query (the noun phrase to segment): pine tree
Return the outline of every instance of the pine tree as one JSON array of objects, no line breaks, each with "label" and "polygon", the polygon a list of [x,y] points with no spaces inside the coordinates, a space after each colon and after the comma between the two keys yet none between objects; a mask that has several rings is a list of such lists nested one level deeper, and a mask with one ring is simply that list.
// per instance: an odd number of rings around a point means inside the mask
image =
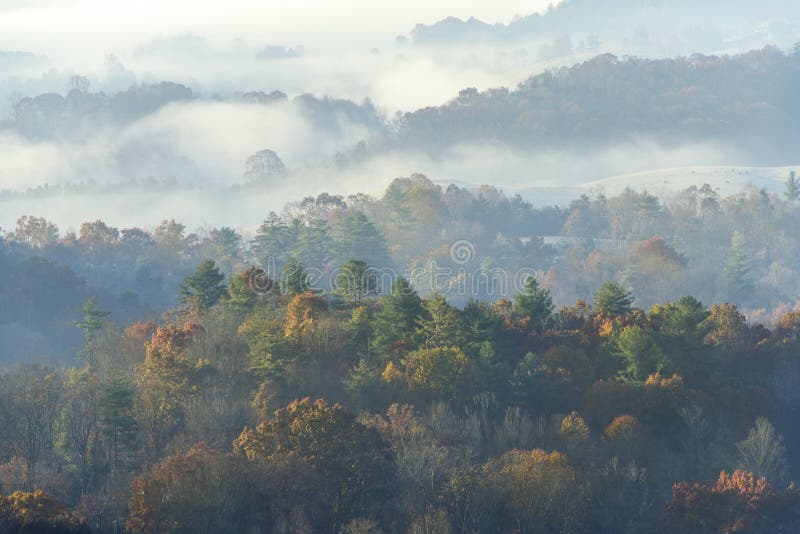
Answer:
[{"label": "pine tree", "polygon": [[280,282],[281,290],[284,295],[292,296],[309,291],[311,288],[308,279],[308,274],[304,265],[297,260],[294,256],[290,256],[283,268],[281,275]]},{"label": "pine tree", "polygon": [[295,243],[291,250],[292,255],[305,264],[316,268],[325,269],[327,263],[329,259],[330,254],[329,250],[331,241],[329,228],[327,222],[321,219],[314,219],[307,225],[301,226]]},{"label": "pine tree", "polygon": [[342,262],[352,259],[362,260],[380,269],[387,266],[388,260],[388,252],[386,242],[380,230],[361,212],[356,212],[338,223],[332,235],[335,241],[335,253],[338,260]]},{"label": "pine tree", "polygon": [[800,197],[800,180],[797,176],[795,171],[791,171],[786,181],[786,187],[785,194],[787,201],[791,203],[795,203]]},{"label": "pine tree", "polygon": [[368,266],[364,261],[356,260],[350,260],[339,268],[337,275],[334,280],[334,293],[339,296],[346,302],[352,304],[359,304],[364,296],[376,291],[378,282],[376,274],[370,270]]},{"label": "pine tree", "polygon": [[641,267],[636,255],[630,256],[630,258],[621,275],[620,280],[621,284],[631,293],[637,293],[642,288],[643,278],[641,271]]},{"label": "pine tree", "polygon": [[131,457],[134,451],[138,428],[137,422],[134,412],[134,402],[136,390],[132,384],[121,378],[113,378],[103,389],[100,401],[100,419],[102,431],[105,437],[108,448],[109,463],[112,469],[112,476],[117,473],[120,469],[130,463]]},{"label": "pine tree", "polygon": [[552,297],[549,290],[540,286],[535,277],[529,276],[525,282],[524,291],[516,295],[514,301],[515,312],[522,316],[529,318],[531,326],[538,332],[542,332],[548,328],[552,321],[554,307]]},{"label": "pine tree", "polygon": [[[258,229],[256,237],[252,242],[253,250],[262,267],[266,269],[275,266],[276,268],[283,265],[288,260],[288,252],[292,244],[292,234],[289,228],[275,212],[270,212],[267,218]],[[270,273],[272,276],[276,273]]]},{"label": "pine tree", "polygon": [[179,290],[181,303],[190,305],[200,310],[207,310],[214,306],[226,293],[225,285],[223,283],[225,276],[220,271],[213,260],[204,260],[194,273],[185,277],[184,281]]},{"label": "pine tree", "polygon": [[103,318],[111,314],[110,312],[101,310],[97,307],[96,297],[92,297],[82,306],[83,320],[73,323],[84,331],[84,346],[81,353],[90,369],[94,366],[95,361],[94,338],[94,333],[103,328]]},{"label": "pine tree", "polygon": [[450,305],[442,294],[436,292],[421,302],[425,312],[417,320],[418,327],[416,336],[426,348],[445,347],[459,347],[463,344],[464,338],[461,327],[461,323],[458,311]]},{"label": "pine tree", "polygon": [[398,355],[407,351],[409,347],[414,347],[413,336],[415,331],[417,318],[423,313],[421,300],[408,281],[404,278],[398,277],[393,285],[392,292],[383,298],[383,307],[375,316],[375,329],[376,334],[375,345],[380,352],[389,357]]},{"label": "pine tree", "polygon": [[618,315],[626,315],[630,313],[632,309],[633,297],[624,287],[619,284],[612,282],[606,282],[595,295],[594,300],[594,309],[597,314]]},{"label": "pine tree", "polygon": [[728,289],[729,296],[732,300],[745,299],[750,296],[754,288],[754,284],[750,275],[750,263],[745,251],[745,243],[741,232],[735,231],[732,237],[729,255],[724,267],[724,271]]}]

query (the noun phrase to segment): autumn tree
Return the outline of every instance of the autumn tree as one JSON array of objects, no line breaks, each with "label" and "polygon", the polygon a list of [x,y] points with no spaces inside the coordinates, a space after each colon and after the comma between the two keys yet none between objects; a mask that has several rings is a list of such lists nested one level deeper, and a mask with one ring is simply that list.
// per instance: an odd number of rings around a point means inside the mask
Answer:
[{"label": "autumn tree", "polygon": [[436,347],[428,349],[424,348],[410,353],[404,358],[405,372],[411,388],[443,398],[448,398],[457,393],[464,385],[469,361],[465,354],[457,347]]},{"label": "autumn tree", "polygon": [[506,513],[501,516],[506,529],[522,532],[583,532],[587,512],[584,499],[585,490],[581,485],[572,466],[564,455],[556,451],[549,453],[539,449],[528,451],[512,450],[485,465],[484,470],[502,496]]},{"label": "autumn tree", "polygon": [[157,457],[163,450],[167,441],[183,424],[186,404],[191,396],[197,392],[210,370],[210,364],[207,360],[194,358],[187,350],[194,337],[202,332],[198,324],[186,323],[181,327],[170,325],[158,328],[153,335],[147,347],[145,361],[135,369],[139,394],[137,410],[144,427],[147,447],[151,455]]},{"label": "autumn tree", "polygon": [[91,531],[84,519],[66,509],[64,505],[54,498],[40,490],[36,490],[32,492],[16,492],[7,496],[0,496],[0,531],[10,534],[42,533],[61,534],[89,534]]},{"label": "autumn tree", "polygon": [[166,457],[141,474],[132,482],[129,503],[129,515],[125,526],[130,533],[155,534],[165,532],[200,533],[257,531],[270,525],[275,518],[271,517],[267,489],[267,482],[259,476],[260,471],[249,466],[239,457],[226,455],[211,449],[203,444],[197,444],[187,451]]},{"label": "autumn tree", "polygon": [[17,221],[16,228],[12,235],[14,240],[24,243],[35,248],[44,248],[57,242],[59,234],[58,227],[44,218],[27,215],[20,217]]},{"label": "autumn tree", "polygon": [[798,516],[796,509],[800,499],[800,494],[792,487],[784,492],[776,492],[765,479],[745,471],[736,471],[730,475],[723,471],[716,482],[681,482],[673,486],[672,499],[666,506],[666,519],[664,530],[672,532],[789,532],[796,529]]},{"label": "autumn tree", "polygon": [[329,497],[336,524],[341,525],[349,519],[367,516],[374,505],[385,503],[383,499],[392,488],[394,471],[391,451],[376,430],[366,427],[358,422],[355,417],[338,404],[330,405],[323,400],[312,401],[307,398],[294,402],[276,411],[273,417],[260,424],[254,429],[246,428],[234,442],[235,450],[249,459],[272,459],[284,454],[295,454],[322,475],[323,493]]}]

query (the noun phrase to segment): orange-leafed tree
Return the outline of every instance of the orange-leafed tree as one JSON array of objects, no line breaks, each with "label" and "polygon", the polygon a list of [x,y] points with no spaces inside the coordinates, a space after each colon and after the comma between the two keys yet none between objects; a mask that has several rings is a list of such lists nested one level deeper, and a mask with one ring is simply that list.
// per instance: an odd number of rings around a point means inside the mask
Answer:
[{"label": "orange-leafed tree", "polygon": [[338,404],[330,405],[323,400],[312,401],[307,398],[293,402],[277,411],[273,416],[253,429],[246,428],[234,442],[234,450],[251,460],[272,460],[286,454],[297,456],[311,466],[321,476],[323,493],[328,497],[335,521],[339,523],[355,517],[365,517],[373,507],[386,502],[382,499],[392,488],[394,477],[394,466],[390,447],[374,428],[368,428],[357,421],[355,417]]},{"label": "orange-leafed tree", "polygon": [[66,509],[57,499],[39,490],[31,492],[18,491],[6,496],[0,496],[0,532],[11,534],[37,533],[68,534],[89,534],[90,530],[86,523],[82,518]]},{"label": "orange-leafed tree", "polygon": [[673,486],[673,497],[666,507],[665,532],[719,532],[723,533],[746,532],[796,532],[799,526],[797,508],[800,503],[800,493],[792,486],[781,492],[776,491],[766,480],[746,471],[739,471],[729,474],[723,471],[716,482],[681,482]]},{"label": "orange-leafed tree", "polygon": [[579,481],[573,468],[564,454],[556,451],[549,453],[539,449],[529,451],[513,450],[486,464],[484,471],[502,497],[505,508],[504,518],[508,531],[523,532],[583,532],[587,510],[585,489]]}]

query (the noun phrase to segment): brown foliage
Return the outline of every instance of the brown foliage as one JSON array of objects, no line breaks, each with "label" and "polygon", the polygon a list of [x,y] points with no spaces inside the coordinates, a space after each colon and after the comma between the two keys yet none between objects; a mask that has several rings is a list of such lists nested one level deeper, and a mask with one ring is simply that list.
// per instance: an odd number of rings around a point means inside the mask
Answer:
[{"label": "brown foliage", "polygon": [[315,321],[319,321],[327,311],[328,305],[324,297],[311,293],[307,292],[296,295],[290,302],[287,309],[285,332],[286,337],[297,338],[307,333],[313,328]]},{"label": "brown foliage", "polygon": [[666,530],[672,532],[779,532],[797,520],[797,514],[794,509],[800,502],[800,493],[792,485],[784,492],[776,492],[769,484],[765,478],[757,478],[754,474],[744,471],[736,471],[730,475],[723,471],[716,482],[681,482],[673,486],[673,497],[666,507]]},{"label": "brown foliage", "polygon": [[59,501],[39,490],[31,492],[18,491],[4,497],[0,497],[0,532],[11,534],[19,533],[88,534],[90,530],[83,519],[67,510]]}]

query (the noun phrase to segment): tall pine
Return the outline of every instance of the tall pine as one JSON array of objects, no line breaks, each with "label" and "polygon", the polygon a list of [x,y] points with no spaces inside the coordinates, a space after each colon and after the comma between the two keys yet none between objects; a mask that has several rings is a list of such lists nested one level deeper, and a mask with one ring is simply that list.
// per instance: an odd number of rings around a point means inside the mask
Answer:
[{"label": "tall pine", "polygon": [[415,347],[414,336],[417,325],[417,318],[421,316],[423,312],[422,302],[418,295],[409,282],[404,277],[398,277],[393,284],[392,292],[383,298],[381,310],[375,315],[375,349],[388,359],[401,355]]}]

